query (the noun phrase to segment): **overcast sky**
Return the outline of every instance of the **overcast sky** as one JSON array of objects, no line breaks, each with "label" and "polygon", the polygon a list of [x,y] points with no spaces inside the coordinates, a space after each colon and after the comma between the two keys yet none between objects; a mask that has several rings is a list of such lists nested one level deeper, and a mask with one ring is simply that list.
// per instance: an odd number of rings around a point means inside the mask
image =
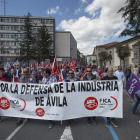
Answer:
[{"label": "overcast sky", "polygon": [[[126,0],[6,0],[7,4],[6,5],[6,15],[10,15],[21,16],[25,15],[29,12],[33,15],[31,16],[47,17],[50,15],[51,17],[55,17],[56,21],[56,30],[66,31],[70,31],[73,35],[77,41],[78,48],[82,53],[86,54],[90,54],[92,53],[95,46],[98,45],[104,44],[116,41],[122,41],[127,39],[130,38],[129,36],[120,38],[118,37],[121,31],[125,28],[125,24],[123,21],[121,13],[118,14],[117,12],[124,4]],[[0,15],[3,15],[3,4],[4,3],[0,2]]]}]

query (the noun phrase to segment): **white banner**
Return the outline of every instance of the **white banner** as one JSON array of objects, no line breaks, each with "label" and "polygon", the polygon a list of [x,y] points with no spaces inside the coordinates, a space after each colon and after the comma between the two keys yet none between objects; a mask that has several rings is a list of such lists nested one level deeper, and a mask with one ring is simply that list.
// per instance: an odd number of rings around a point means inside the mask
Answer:
[{"label": "white banner", "polygon": [[16,117],[29,118],[49,120],[64,120],[83,117],[92,116],[101,116],[108,117],[123,118],[123,90],[122,81],[116,80],[110,81],[97,81],[95,82],[91,81],[87,81],[71,82],[67,83],[63,82],[59,83],[53,83],[49,85],[37,84],[31,84],[27,85],[22,83],[18,83],[0,82],[0,116],[9,116]]}]

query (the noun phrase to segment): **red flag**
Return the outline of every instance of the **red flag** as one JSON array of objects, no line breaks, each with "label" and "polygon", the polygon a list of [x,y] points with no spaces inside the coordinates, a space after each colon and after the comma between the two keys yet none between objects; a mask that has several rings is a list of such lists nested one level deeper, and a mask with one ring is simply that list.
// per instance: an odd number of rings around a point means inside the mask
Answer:
[{"label": "red flag", "polygon": [[14,76],[13,77],[13,82],[18,83],[20,83],[18,79]]},{"label": "red flag", "polygon": [[82,81],[84,76],[86,75],[86,71],[83,71],[82,75],[83,75],[80,79],[80,81]]},{"label": "red flag", "polygon": [[61,66],[58,60],[57,62],[57,67],[61,68]]},{"label": "red flag", "polygon": [[45,68],[45,64],[44,60],[42,60],[41,65],[41,67]]},{"label": "red flag", "polygon": [[59,74],[59,77],[58,82],[63,82],[64,80],[64,76],[63,78],[62,70]]},{"label": "red flag", "polygon": [[75,62],[73,58],[72,57],[71,62],[70,69],[73,70],[71,69],[75,69]]},{"label": "red flag", "polygon": [[63,70],[64,68],[64,66],[68,65],[66,63],[66,59],[63,65],[62,68]]},{"label": "red flag", "polygon": [[54,60],[51,66],[51,75],[54,76],[59,75],[59,71],[58,70],[56,58],[54,58]]},{"label": "red flag", "polygon": [[50,64],[48,64],[47,63],[46,68],[50,69]]},{"label": "red flag", "polygon": [[37,70],[37,64],[36,66],[35,62],[34,60],[33,65],[34,70]]}]

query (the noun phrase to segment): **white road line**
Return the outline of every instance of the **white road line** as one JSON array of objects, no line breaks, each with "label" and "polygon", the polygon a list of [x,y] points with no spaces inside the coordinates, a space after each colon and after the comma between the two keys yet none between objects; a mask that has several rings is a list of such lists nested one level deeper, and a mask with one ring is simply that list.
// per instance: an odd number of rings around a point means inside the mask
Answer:
[{"label": "white road line", "polygon": [[65,129],[60,139],[61,140],[73,140],[73,138],[70,126],[69,127],[65,127]]},{"label": "white road line", "polygon": [[27,119],[25,119],[21,125],[16,128],[6,140],[11,140],[16,133],[21,129],[21,126],[22,128],[27,121]]}]

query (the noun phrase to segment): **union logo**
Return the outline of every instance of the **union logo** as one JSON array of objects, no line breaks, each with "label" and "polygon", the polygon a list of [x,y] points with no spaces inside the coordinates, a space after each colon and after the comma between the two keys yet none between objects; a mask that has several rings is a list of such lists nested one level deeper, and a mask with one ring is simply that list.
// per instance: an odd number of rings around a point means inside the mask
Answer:
[{"label": "union logo", "polygon": [[98,100],[96,98],[92,97],[89,97],[85,100],[84,105],[87,110],[93,110],[97,108],[98,106]]},{"label": "union logo", "polygon": [[40,108],[38,108],[36,109],[36,113],[39,117],[43,117],[45,113],[44,109]]},{"label": "union logo", "polygon": [[0,99],[0,108],[4,110],[6,110],[10,108],[10,103],[7,98],[3,97],[1,98]]}]

